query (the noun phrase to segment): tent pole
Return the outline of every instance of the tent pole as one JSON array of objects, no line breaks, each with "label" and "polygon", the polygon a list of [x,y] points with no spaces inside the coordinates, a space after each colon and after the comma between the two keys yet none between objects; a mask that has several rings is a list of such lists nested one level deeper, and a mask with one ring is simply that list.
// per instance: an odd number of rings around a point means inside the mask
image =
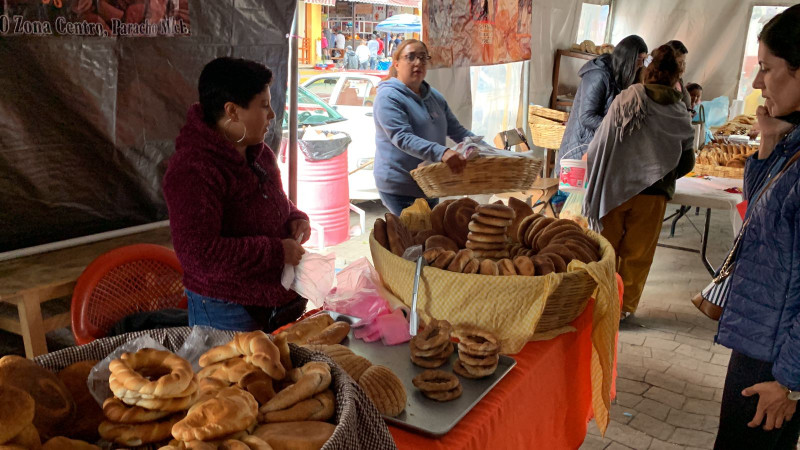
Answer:
[{"label": "tent pole", "polygon": [[352,30],[353,48],[354,50],[357,46],[356,29],[356,19],[355,6],[355,2],[351,2],[352,14],[353,23]]},{"label": "tent pole", "polygon": [[299,1],[296,5],[290,33],[289,44],[289,64],[290,68],[288,80],[289,102],[289,146],[288,150],[289,158],[289,198],[293,203],[297,204],[297,133],[298,121],[297,117],[298,99],[298,53],[297,24]]}]

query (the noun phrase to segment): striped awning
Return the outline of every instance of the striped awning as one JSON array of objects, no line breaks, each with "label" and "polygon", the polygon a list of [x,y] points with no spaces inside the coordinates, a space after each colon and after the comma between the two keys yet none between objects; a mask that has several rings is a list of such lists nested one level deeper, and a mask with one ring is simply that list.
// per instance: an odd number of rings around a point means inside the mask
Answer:
[{"label": "striped awning", "polygon": [[331,6],[331,7],[335,6],[336,0],[304,0],[306,4],[316,4],[326,6]]},{"label": "striped awning", "polygon": [[404,7],[421,8],[421,0],[345,0],[343,1],[351,2],[366,3],[384,5]]}]

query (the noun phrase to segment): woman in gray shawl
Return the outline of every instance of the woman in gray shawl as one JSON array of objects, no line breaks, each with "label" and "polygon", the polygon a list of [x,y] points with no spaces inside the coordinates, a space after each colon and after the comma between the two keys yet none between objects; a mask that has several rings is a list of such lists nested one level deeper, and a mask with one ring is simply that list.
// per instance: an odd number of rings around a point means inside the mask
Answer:
[{"label": "woman in gray shawl", "polygon": [[653,51],[653,60],[643,73],[643,84],[636,84],[617,95],[588,148],[588,185],[583,206],[583,215],[587,217],[591,228],[602,233],[615,249],[618,260],[618,270],[624,282],[622,319],[636,310],[653,258],[667,202],[674,195],[676,179],[691,171],[694,165],[693,130],[681,94],[673,88],[683,70],[672,47],[664,45]]}]

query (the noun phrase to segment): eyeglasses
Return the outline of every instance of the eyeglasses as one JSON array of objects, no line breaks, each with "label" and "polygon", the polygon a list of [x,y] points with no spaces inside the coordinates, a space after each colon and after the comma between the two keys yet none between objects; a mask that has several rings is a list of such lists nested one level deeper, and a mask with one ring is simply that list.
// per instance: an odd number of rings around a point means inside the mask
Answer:
[{"label": "eyeglasses", "polygon": [[404,55],[402,55],[403,59],[413,64],[415,60],[419,60],[423,66],[425,65],[433,58],[426,53],[421,53],[417,54],[412,52]]}]

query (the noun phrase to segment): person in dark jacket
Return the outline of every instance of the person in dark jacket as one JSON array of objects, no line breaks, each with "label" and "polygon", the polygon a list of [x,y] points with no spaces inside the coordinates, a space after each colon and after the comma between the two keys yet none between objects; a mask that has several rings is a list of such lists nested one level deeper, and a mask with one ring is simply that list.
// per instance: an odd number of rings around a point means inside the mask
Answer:
[{"label": "person in dark jacket", "polygon": [[652,263],[667,203],[675,193],[676,179],[690,172],[694,165],[693,137],[694,132],[680,94],[673,87],[680,73],[677,55],[670,46],[664,45],[653,51],[653,60],[643,73],[643,84],[636,84],[623,91],[615,99],[589,147],[587,155],[588,185],[584,200],[583,213],[594,230],[600,232],[612,244],[617,256],[617,270],[624,283],[622,314],[625,318],[636,310]]},{"label": "person in dark jacket", "polygon": [[720,320],[716,341],[732,350],[723,392],[719,427],[715,449],[795,449],[800,435],[800,415],[796,410],[800,392],[800,161],[800,131],[798,127],[800,110],[800,5],[795,5],[776,16],[765,25],[759,37],[759,70],[752,86],[761,90],[766,105],[758,108],[757,116],[762,135],[760,150],[746,161],[744,179],[744,197],[747,202],[746,216],[732,273],[728,281],[730,290]]},{"label": "person in dark jacket", "polygon": [[691,96],[683,80],[686,64],[686,60],[688,53],[687,47],[679,40],[673,40],[666,43],[675,51],[678,58],[678,62],[681,67],[681,71],[679,80],[674,87],[682,94],[682,99],[688,110],[692,111],[692,103]]},{"label": "person in dark jacket", "polygon": [[263,141],[270,122],[276,116],[270,105],[270,85],[273,73],[266,67],[253,61],[224,57],[213,60],[204,67],[199,79],[199,103],[190,106],[187,121],[176,140],[176,153],[171,157],[163,182],[164,196],[167,204],[174,247],[184,272],[183,280],[187,295],[190,325],[205,325],[227,330],[248,331],[259,329],[270,331],[296,319],[304,312],[306,301],[280,284],[284,264],[297,265],[304,251],[301,245],[311,236],[308,216],[296,208],[283,191],[276,157]]},{"label": "person in dark jacket", "polygon": [[642,66],[648,51],[647,46],[642,38],[634,34],[623,39],[614,49],[613,53],[599,56],[585,64],[578,73],[581,79],[572,107],[558,154],[555,170],[557,176],[560,171],[560,159],[581,159],[586,152],[596,130],[600,125],[612,102],[617,95],[633,83],[638,69]]}]

